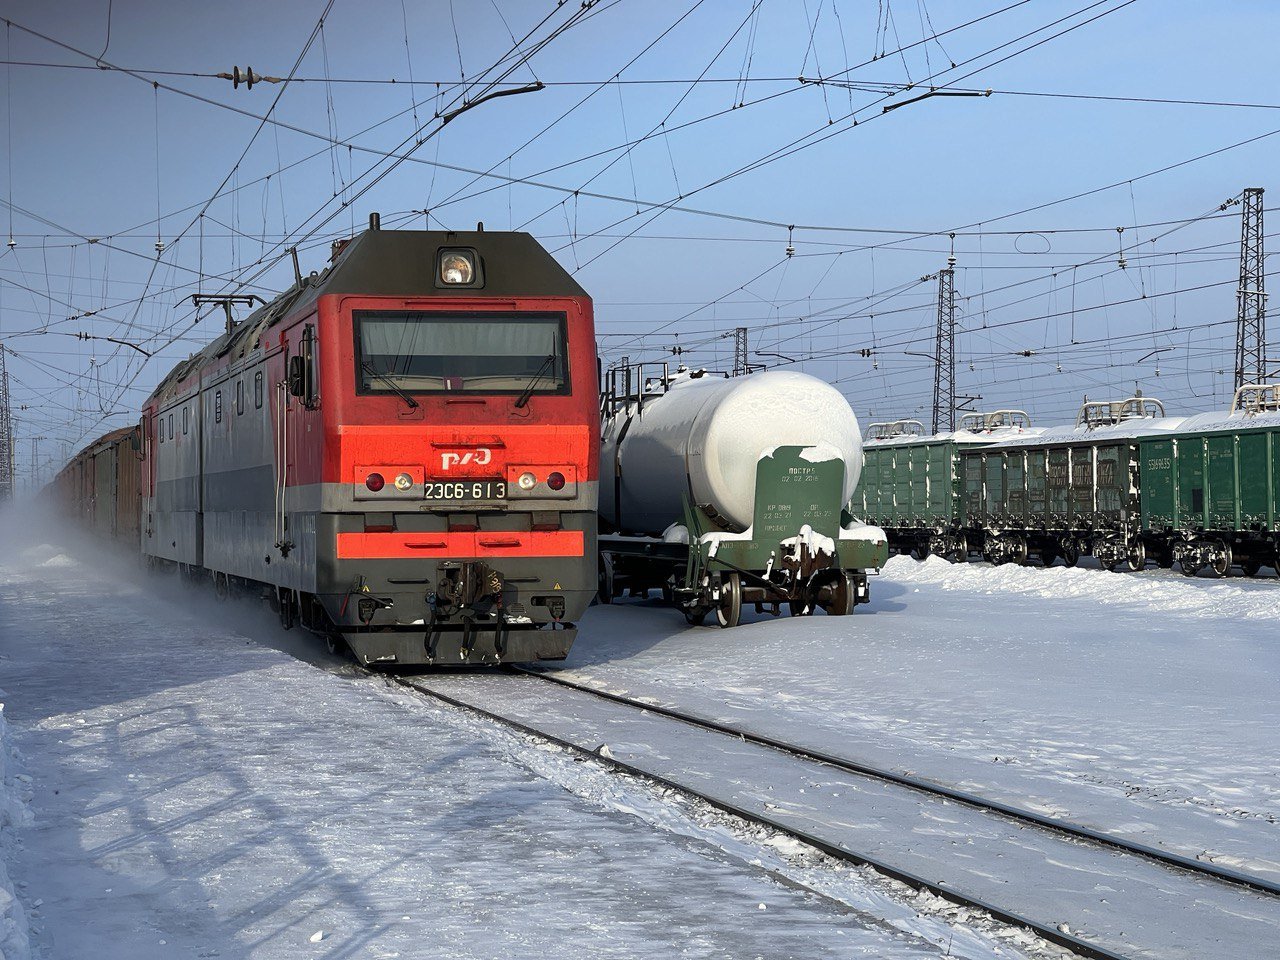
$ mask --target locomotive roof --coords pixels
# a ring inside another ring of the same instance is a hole
[[[175,366],[156,387],[151,396],[156,397],[203,366],[229,354],[242,357],[257,344],[262,333],[282,319],[308,307],[320,297],[333,294],[461,299],[505,297],[586,297],[586,291],[530,234],[521,232],[372,230],[363,231],[346,244],[330,266],[309,276],[257,310],[195,354]],[[439,287],[435,285],[436,260],[441,248],[474,248],[484,271],[483,288]]]

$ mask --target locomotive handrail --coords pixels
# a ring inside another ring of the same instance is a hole
[[[1244,384],[1235,391],[1231,411],[1232,415],[1252,416],[1262,412],[1273,411],[1280,411],[1280,384],[1258,384]]]

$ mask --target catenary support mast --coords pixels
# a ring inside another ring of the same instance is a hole
[[[0,343],[0,504],[11,500],[14,494],[15,456],[7,371],[5,365],[5,347]]]
[[[1237,389],[1244,384],[1261,383],[1267,380],[1266,355],[1266,299],[1264,274],[1263,207],[1262,199],[1263,187],[1245,188],[1242,198],[1242,223],[1239,285],[1237,295],[1238,307],[1235,385]]]
[[[956,260],[953,254],[948,259],[948,267],[939,272],[938,305],[935,356],[932,429],[934,433],[954,431],[955,427],[956,394],[955,389],[955,311],[954,266]]]

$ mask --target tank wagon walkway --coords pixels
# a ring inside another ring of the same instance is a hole
[[[0,858],[0,952],[8,958],[220,957],[828,957],[1045,956],[1042,943],[977,917],[955,926],[881,882],[850,871],[820,895],[788,877],[785,858],[657,802],[650,790],[456,712],[439,708],[335,665],[324,671],[245,636],[285,637],[250,605],[220,604],[167,578],[144,578],[101,556],[73,559],[66,547],[8,548],[0,559],[0,667],[8,735],[18,759],[4,770],[7,786],[24,793],[31,823],[5,829],[8,873],[23,908],[5,915],[5,872]]]

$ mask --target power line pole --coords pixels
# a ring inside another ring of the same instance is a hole
[[[936,334],[932,429],[933,433],[954,431],[956,398],[955,387],[955,310],[954,267],[956,260],[954,254],[948,257],[948,266],[939,272],[937,325]]]
[[[749,373],[747,339],[748,327],[736,327],[734,333],[734,353],[733,376],[739,376]]]
[[[1239,285],[1237,294],[1238,306],[1235,382],[1236,390],[1244,384],[1263,383],[1267,380],[1265,319],[1266,313],[1266,299],[1264,275],[1263,208],[1263,187],[1245,188],[1242,197],[1242,223]]]
[[[15,470],[14,447],[7,372],[5,366],[5,347],[0,343],[0,504],[13,499],[14,494]]]
[[[39,442],[48,438],[42,435],[31,437],[31,459],[29,467],[29,489],[33,492],[37,489],[42,473],[38,465],[39,447]]]

